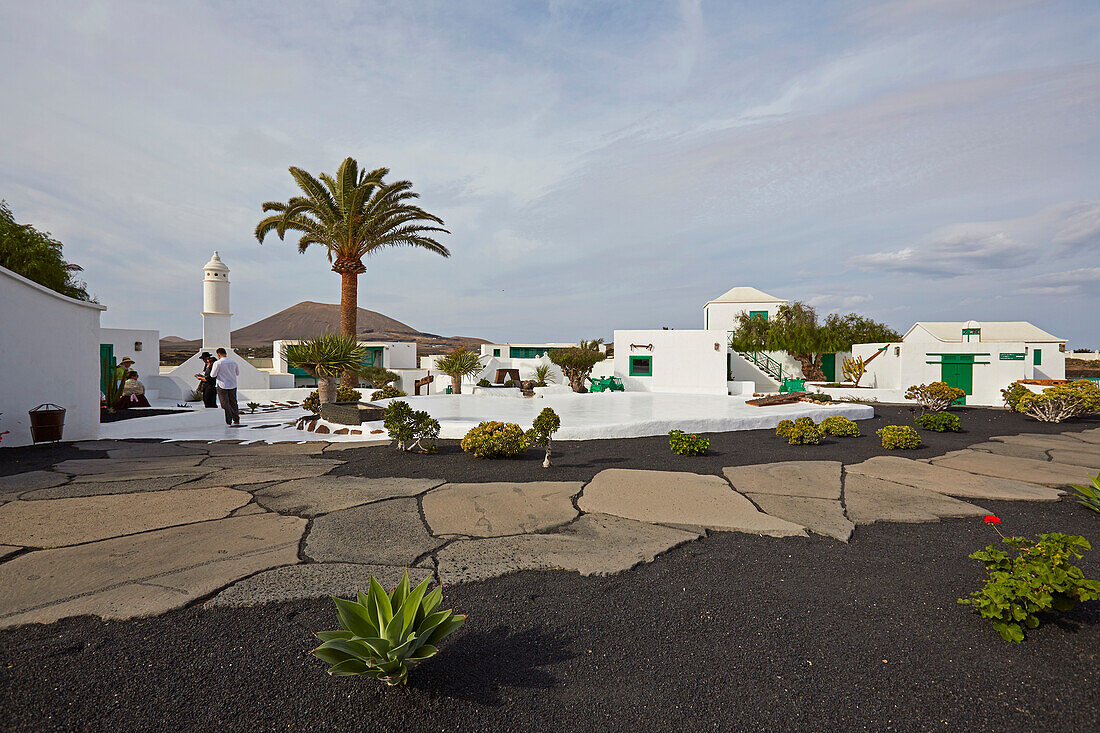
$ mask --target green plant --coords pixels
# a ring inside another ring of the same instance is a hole
[[[840,437],[859,437],[861,434],[859,429],[855,422],[843,416],[831,416],[823,419],[819,425],[826,435],[830,435]]]
[[[587,391],[585,384],[596,364],[608,358],[606,354],[598,349],[602,340],[583,342],[579,346],[560,349],[552,349],[548,356],[552,363],[558,366],[562,373],[575,393],[583,393]]]
[[[461,383],[463,378],[479,373],[483,368],[482,360],[486,358],[479,355],[461,346],[453,351],[436,359],[436,369],[452,378],[452,394],[461,394]]]
[[[1041,534],[1034,540],[1023,537],[1004,537],[996,527],[1001,522],[995,515],[987,515],[983,521],[992,526],[1005,543],[1016,551],[1015,557],[992,545],[968,556],[983,563],[988,573],[988,578],[983,588],[957,602],[971,606],[983,617],[991,620],[993,626],[1006,641],[1021,642],[1025,637],[1024,628],[1036,629],[1041,623],[1040,613],[1071,611],[1078,602],[1100,599],[1100,581],[1086,579],[1080,569],[1070,563],[1092,547],[1083,537],[1059,533]]]
[[[866,372],[865,360],[861,357],[846,358],[842,361],[842,374],[845,379],[853,383],[854,386],[858,386],[860,381]]]
[[[410,203],[418,197],[409,181],[383,182],[390,169],[379,168],[369,172],[359,170],[357,162],[349,157],[342,162],[334,178],[323,173],[317,178],[302,169],[292,166],[289,170],[302,195],[295,196],[284,202],[267,201],[261,206],[264,213],[273,212],[258,223],[254,233],[260,244],[273,230],[282,241],[287,231],[301,232],[297,251],[304,254],[312,243],[326,248],[331,270],[341,275],[340,331],[346,338],[355,339],[357,332],[357,276],[367,271],[362,259],[392,247],[417,247],[449,258],[449,249],[432,238],[437,233],[447,233],[440,218]],[[341,382],[344,387],[357,386],[359,365],[342,373]]]
[[[366,349],[358,344],[356,337],[333,333],[328,333],[293,344],[284,345],[282,352],[283,357],[290,366],[301,368],[317,380],[319,402],[326,403],[340,400],[336,388],[336,377],[349,372],[356,373],[362,362]],[[347,389],[354,385],[342,379],[341,387]],[[353,381],[357,385],[358,378]]]
[[[914,385],[908,388],[905,394],[906,399],[917,401],[922,406],[922,412],[936,412],[943,411],[966,396],[966,392],[961,389],[949,386],[944,382],[940,381],[928,384]]]
[[[923,444],[919,435],[912,427],[906,426],[898,426],[894,425],[881,428],[875,432],[881,437],[883,448],[891,450],[896,449],[919,449]]]
[[[533,377],[537,387],[543,387],[555,383],[555,379],[553,375],[553,369],[551,365],[541,364],[535,367]]]
[[[709,439],[699,437],[698,435],[684,433],[683,431],[675,429],[669,432],[670,444],[671,451],[675,454],[685,456],[695,456],[706,455],[709,449]]]
[[[535,419],[531,430],[527,431],[525,437],[530,445],[545,448],[545,454],[543,468],[550,468],[551,442],[553,433],[560,429],[561,422],[559,416],[550,408],[544,408]]]
[[[794,425],[793,421],[789,419],[784,419],[779,422],[776,429],[776,435],[780,437],[788,437]]]
[[[87,285],[74,275],[82,271],[81,266],[64,261],[62,254],[63,244],[46,232],[40,232],[29,224],[20,224],[15,221],[13,213],[4,201],[0,200],[0,266],[61,294],[79,300],[95,302],[87,292]]]
[[[370,397],[371,401],[396,398],[407,396],[407,393],[395,387],[391,384],[386,384],[379,389],[373,392]]]
[[[339,386],[336,390],[335,402],[358,402],[363,395],[357,390]],[[301,402],[301,407],[316,414],[320,413],[320,405],[319,392],[315,389]]]
[[[1009,386],[1001,390],[1002,397],[1005,407],[1013,411],[1017,411],[1020,399],[1031,392],[1027,387],[1018,382],[1014,382]]]
[[[367,382],[364,386],[368,386],[374,389],[381,389],[390,384],[399,380],[400,376],[396,373],[375,365],[363,367],[359,370],[359,375],[361,382]]]
[[[786,436],[788,440],[788,445],[812,445],[820,444],[825,435],[825,430],[814,422],[812,418],[803,416],[796,419],[793,423]]]
[[[461,442],[461,449],[479,458],[496,459],[494,458],[513,458],[522,455],[529,447],[528,440],[523,430],[517,424],[495,421],[481,423],[469,431]]]
[[[1030,393],[1019,397],[1016,410],[1041,421],[1058,423],[1070,418],[1077,417],[1100,410],[1100,387],[1089,380],[1081,379],[1065,384],[1060,384],[1044,389],[1041,394]]]
[[[828,395],[819,391],[818,392],[808,393],[804,394],[801,399],[805,401],[808,401],[820,403],[828,403],[832,402],[832,398]]]
[[[328,673],[334,676],[368,675],[389,685],[405,684],[409,671],[416,665],[436,654],[440,642],[463,625],[466,617],[450,610],[436,611],[442,600],[442,585],[428,592],[429,578],[412,588],[406,571],[401,580],[391,593],[387,593],[371,575],[368,593],[359,592],[355,601],[333,597],[341,629],[315,633],[322,643],[310,653],[330,665]]]
[[[260,403],[254,402],[248,402],[246,406],[249,408],[250,413],[254,413],[260,407],[261,407]]]
[[[1096,512],[1100,512],[1100,473],[1095,477],[1091,477],[1091,486],[1071,484],[1070,486],[1075,490],[1075,501],[1080,504]]]
[[[394,400],[386,406],[383,412],[383,425],[391,439],[395,441],[398,450],[409,451],[416,449],[424,453],[433,453],[437,450],[434,441],[438,438],[441,427],[438,421],[425,411],[414,411],[406,401]]]
[[[202,389],[197,388],[190,390],[188,399],[186,400],[190,402],[201,401],[204,399],[204,394]]]
[[[107,357],[102,360],[102,373],[104,377],[103,392],[105,405],[109,413],[114,413],[118,402],[121,397],[127,369],[116,364],[116,360],[112,357]],[[201,391],[198,398],[201,399]]]
[[[503,387],[508,388],[512,388],[516,386],[516,384],[514,380],[509,379],[504,382]]]
[[[961,424],[960,420],[957,416],[945,411],[939,412],[925,413],[918,416],[915,421],[920,427],[930,431],[941,432],[961,432]]]
[[[477,387],[491,387],[491,384],[489,380],[485,378],[481,378],[477,383]]]

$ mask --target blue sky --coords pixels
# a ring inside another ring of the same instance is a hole
[[[264,201],[294,194],[287,166],[332,172],[346,155],[413,181],[425,207],[446,219],[452,258],[398,249],[372,258],[360,283],[360,304],[430,332],[517,341],[610,337],[614,328],[702,327],[701,304],[735,285],[749,285],[829,311],[858,310],[905,330],[914,320],[1029,320],[1081,347],[1100,343],[1100,3],[974,0],[839,2],[248,3],[0,2],[0,191],[18,217],[58,236],[107,310],[103,323],[198,337],[202,266],[216,248],[232,269],[234,325],[244,325],[302,300],[338,302],[340,282],[319,250],[299,256],[291,242],[258,244],[251,235]]]

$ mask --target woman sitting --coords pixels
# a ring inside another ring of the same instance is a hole
[[[116,406],[116,409],[125,409],[131,407],[150,407],[150,404],[145,396],[145,387],[138,379],[138,374],[134,371],[129,371],[126,376],[126,379],[123,385],[122,394]]]

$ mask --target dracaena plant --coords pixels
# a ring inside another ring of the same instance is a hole
[[[442,600],[442,586],[428,592],[429,578],[411,589],[407,570],[392,593],[387,593],[372,575],[368,593],[359,592],[355,601],[333,597],[342,629],[315,633],[323,643],[311,653],[331,665],[328,671],[333,676],[367,675],[390,685],[405,684],[410,669],[438,652],[437,644],[465,623],[465,615],[456,615],[450,610],[436,611]]]

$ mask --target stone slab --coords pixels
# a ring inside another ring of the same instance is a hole
[[[847,466],[846,472],[849,476],[857,474],[958,497],[994,500],[1012,500],[1057,501],[1064,491],[1028,482],[979,475],[898,456],[877,456],[861,463]]]
[[[252,443],[218,442],[206,443],[199,441],[181,441],[180,444],[186,447],[193,447],[201,449],[211,456],[270,455],[280,454],[287,455],[320,455],[328,443],[320,441],[313,441],[305,443]]]
[[[1100,453],[1086,452],[1074,450],[1053,449],[1049,451],[1049,455],[1052,462],[1057,463],[1085,467],[1093,475],[1100,471]]]
[[[841,495],[841,479],[842,463],[834,461],[791,461],[784,462],[724,468],[723,472],[735,489],[743,493],[771,494],[839,500]]]
[[[346,462],[333,458],[316,458],[311,454],[281,453],[271,454],[213,456],[205,459],[201,465],[205,467],[213,466],[218,468],[237,469],[246,468],[289,467],[324,465],[330,469]]]
[[[186,480],[192,480],[206,475],[217,469],[196,467],[189,467],[173,468],[169,467],[164,469],[153,468],[147,469],[134,469],[117,472],[77,475],[73,477],[72,483],[96,483],[126,481],[141,481],[155,479],[170,476],[182,477]]]
[[[268,513],[268,510],[254,502],[248,504],[233,511],[229,516],[243,516]]]
[[[377,501],[393,498],[415,496],[444,483],[442,479],[388,478],[364,478],[349,476],[327,476],[276,483],[255,491],[256,501],[272,511],[310,517]]]
[[[421,517],[417,500],[413,498],[398,498],[351,508],[321,516],[315,519],[306,540],[304,552],[307,557],[319,561],[405,566],[413,565],[420,556],[441,546],[443,541],[430,535]]]
[[[576,518],[578,513],[572,502],[572,497],[581,491],[583,482],[534,481],[523,483],[500,482],[478,483],[449,483],[431,491],[423,497],[422,504],[424,514],[433,535],[462,535],[474,537],[490,537],[541,531],[559,526]]]
[[[159,491],[180,487],[189,488],[188,482],[194,481],[199,475],[171,475],[132,480],[114,481],[80,481],[54,487],[27,492],[21,495],[20,499],[30,501],[48,499],[55,499],[102,495]],[[105,478],[99,474],[87,478]]]
[[[294,480],[321,476],[331,470],[330,466],[316,465],[304,466],[264,467],[252,469],[220,469],[214,468],[212,472],[195,482],[194,486],[200,487],[223,486],[242,486],[254,484]]]
[[[796,496],[786,496],[775,494],[751,494],[746,494],[763,512],[804,527],[812,532],[847,542],[856,526],[847,518],[840,500]]]
[[[720,477],[690,473],[627,469],[606,469],[595,476],[585,488],[578,502],[580,509],[586,512],[607,514],[645,522],[728,531],[739,531],[776,536],[805,535],[802,527],[759,511],[747,498],[733,490],[729,483]]]
[[[698,538],[700,533],[599,514],[589,514],[551,533],[453,541],[436,553],[439,578],[444,585],[482,580],[521,570],[556,569],[578,572],[584,575],[607,575],[630,569],[638,564],[651,561],[659,554],[678,545]]]
[[[985,452],[1013,457],[1044,461],[1049,461],[1048,449],[1039,445],[996,441],[989,441],[968,446],[968,450]]]
[[[1011,444],[1030,445],[1042,448],[1060,447],[1064,446],[1073,447],[1081,447],[1082,441],[1073,434],[1057,433],[1048,434],[1040,433],[1024,433],[1015,435],[993,436],[989,440]]]
[[[14,546],[4,545],[0,545],[0,561],[4,558],[17,552],[23,548]]]
[[[118,447],[111,448],[107,452],[109,458],[118,460],[123,459],[146,458],[180,456],[205,456],[206,452],[198,447],[190,446],[185,446],[179,443],[120,443]]]
[[[62,547],[178,525],[221,518],[251,500],[249,493],[230,489],[218,488],[183,491],[179,490],[34,501],[16,501],[0,506],[0,543],[32,547]]]
[[[0,500],[14,499],[24,492],[54,487],[65,483],[70,480],[68,475],[51,471],[31,471],[7,476],[0,476]]]
[[[1065,435],[1092,444],[1100,444],[1100,428],[1086,429],[1088,430],[1069,432],[1063,434]]]
[[[238,579],[269,568],[297,562],[298,544],[307,520],[270,514],[225,519],[171,528],[72,547],[31,552],[0,565],[0,585],[6,592],[0,595],[0,628],[33,622],[49,623],[71,615],[92,614],[113,620],[156,614],[183,606]]]
[[[962,450],[949,453],[937,458],[929,459],[932,464],[960,470],[982,475],[1019,480],[1051,486],[1061,486],[1080,481],[1082,469],[1075,466],[993,454],[977,451]]]
[[[308,563],[275,568],[241,580],[219,593],[206,603],[205,607],[226,606],[250,606],[272,602],[318,598],[333,596],[354,599],[358,590],[367,591],[372,576],[388,591],[398,584],[406,569],[402,567],[343,563]],[[408,568],[410,582],[415,585],[432,576],[431,569]]]
[[[59,471],[75,475],[102,474],[115,474],[131,472],[156,471],[167,474],[170,470],[196,468],[206,455],[194,455],[115,459],[108,458],[90,459],[70,459],[57,464],[53,467]]]
[[[845,480],[844,500],[849,518],[857,524],[869,524],[877,521],[906,522],[910,523],[936,521],[943,517],[981,516],[990,513],[986,509],[928,490],[895,483],[859,474],[848,474]]]

